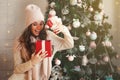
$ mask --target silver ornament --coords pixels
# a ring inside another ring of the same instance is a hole
[[[94,64],[95,64],[97,63],[97,59],[94,57],[93,57],[89,59],[89,63]]]
[[[83,45],[79,45],[79,49],[81,52],[85,51],[85,46]]]

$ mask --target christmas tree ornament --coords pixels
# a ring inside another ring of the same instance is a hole
[[[109,61],[109,57],[107,55],[103,57],[103,61],[108,62]]]
[[[91,34],[90,30],[89,29],[86,33],[86,36],[90,36]]]
[[[69,10],[67,6],[65,6],[61,11],[63,15],[65,15],[69,14]]]
[[[49,11],[49,17],[56,16],[56,11],[53,9]]]
[[[82,8],[82,3],[78,3],[77,6],[81,8]]]
[[[89,63],[94,64],[95,64],[97,63],[97,59],[94,57],[93,57],[89,59]]]
[[[74,69],[72,70],[79,72],[81,71],[80,66],[74,66]]]
[[[79,49],[81,52],[85,51],[85,46],[83,45],[79,45]]]
[[[73,6],[77,5],[77,0],[70,0],[70,4]]]
[[[79,73],[82,75],[85,75],[86,72],[85,71],[82,67]]]
[[[89,7],[87,5],[84,1],[82,6],[84,9],[85,10]]]
[[[90,44],[90,46],[89,47],[93,49],[97,48],[96,47],[96,45],[95,41],[91,41]]]
[[[61,62],[57,57],[55,60],[55,64],[58,65],[62,64],[61,63]]]
[[[103,3],[99,3],[99,9],[103,9],[104,7]]]
[[[97,35],[96,32],[92,32],[90,36],[91,41],[92,40],[96,40],[97,39]]]
[[[53,67],[51,73],[51,75],[50,80],[58,80],[56,79],[62,80],[62,75],[61,77],[62,73],[61,72],[62,68],[60,66],[56,65],[54,66]]]
[[[85,70],[87,75],[91,75],[92,73],[92,71],[90,67],[88,66],[87,65]]]
[[[112,46],[112,43],[108,40],[106,40],[102,42],[103,46],[110,47]]]
[[[90,5],[88,9],[91,13],[93,11],[93,7],[91,6]]]
[[[51,8],[55,8],[55,2],[51,2],[50,5]]]
[[[73,24],[72,24],[74,28],[79,28],[81,23],[80,23],[79,19],[73,19]]]
[[[75,36],[72,38],[75,40],[79,40],[79,37]]]
[[[76,56],[74,55],[67,55],[66,58],[67,56],[69,61],[73,61]]]
[[[85,56],[82,56],[82,65],[85,66],[87,65],[88,61],[87,55],[83,55]]]
[[[112,75],[107,75],[109,76],[105,76],[105,80],[113,80]]]
[[[103,15],[101,13],[97,12],[96,12],[94,16],[94,20],[97,21],[102,21],[103,17]]]
[[[104,15],[98,12],[96,12],[94,16],[95,23],[98,25],[102,25],[103,16]]]
[[[82,8],[82,0],[78,0],[77,2],[77,6],[81,8]]]

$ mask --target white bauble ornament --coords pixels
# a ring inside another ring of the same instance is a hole
[[[109,61],[109,57],[108,56],[104,56],[103,59],[103,61],[108,62]]]
[[[80,23],[81,24],[79,20],[80,19],[73,19],[73,24],[72,24],[74,28],[76,28],[80,27]]]
[[[56,65],[60,65],[61,63],[62,62],[58,59],[55,59],[55,63]]]
[[[96,12],[96,14],[94,16],[94,20],[97,21],[102,21],[103,17],[104,16],[100,13]]]
[[[92,32],[90,36],[91,41],[92,40],[96,40],[97,38],[97,34],[94,32]]]
[[[86,33],[86,36],[90,36],[91,34],[90,30],[89,29]]]
[[[85,51],[85,46],[83,45],[79,45],[79,49],[81,52]]]
[[[74,6],[75,5],[77,5],[77,0],[70,0],[70,4]]]
[[[87,56],[85,54],[82,59],[82,65],[85,66],[87,65],[88,61]]]
[[[91,41],[90,44],[90,48],[96,49],[94,48],[96,48],[96,44],[95,41]]]
[[[93,7],[91,6],[87,9],[91,12],[93,11]]]
[[[51,2],[50,5],[51,8],[54,8],[55,6],[55,2]]]

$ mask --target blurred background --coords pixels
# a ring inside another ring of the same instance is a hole
[[[24,10],[26,6],[27,5],[31,3],[36,4],[41,7],[42,13],[43,11],[44,15],[47,9],[48,4],[47,0],[0,0],[0,31],[0,80],[7,80],[10,75],[12,74],[13,68],[13,49],[14,39],[20,35],[24,29],[25,27],[24,21],[25,19],[24,14],[25,16],[25,12]],[[113,36],[113,40],[112,42],[115,49],[118,53],[120,52],[119,47],[120,49],[120,36],[119,38],[120,30],[120,0],[103,0],[104,6],[104,10],[106,14],[109,17],[108,20],[112,25],[111,33]]]

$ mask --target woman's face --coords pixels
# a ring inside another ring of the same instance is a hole
[[[34,36],[38,36],[40,32],[43,28],[44,26],[44,22],[42,20],[40,23],[36,22],[32,23],[32,28],[31,29],[33,30],[31,30]]]

